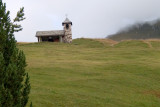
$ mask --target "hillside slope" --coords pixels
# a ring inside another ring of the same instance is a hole
[[[28,65],[26,69],[29,73],[32,87],[30,96],[30,100],[32,100],[34,107],[127,107],[131,106],[136,107],[158,107],[160,104],[160,53],[160,41],[156,40],[140,41],[135,40],[133,41],[124,41],[119,43],[109,40],[75,39],[72,44],[54,43],[43,43],[21,44],[17,46],[25,52]]]
[[[111,35],[108,36],[109,39],[115,40],[117,41],[131,39],[155,39],[160,38],[160,20],[155,21],[136,24],[123,29],[124,30],[122,30],[115,34]]]

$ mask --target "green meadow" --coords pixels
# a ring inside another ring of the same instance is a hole
[[[24,51],[28,65],[26,69],[30,76],[31,88],[30,100],[32,101],[34,107],[156,107],[160,106],[160,40],[146,40],[144,41],[140,40],[136,40],[124,41],[117,43],[112,42],[108,40],[84,39],[75,39],[72,44],[56,43],[40,43],[18,44],[19,48]]]

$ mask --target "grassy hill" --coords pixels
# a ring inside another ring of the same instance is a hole
[[[142,23],[135,24],[133,25],[123,29],[117,33],[109,36],[108,38],[114,40],[118,41],[122,40],[133,39],[155,39],[160,38],[160,20],[155,20],[157,21],[154,21]]]
[[[75,39],[72,44],[54,43],[38,43],[22,44],[18,44],[18,47],[25,52],[28,65],[26,69],[30,74],[32,90],[31,89],[30,99],[32,100],[34,107],[130,107],[158,107],[160,104],[160,41],[156,40],[136,41],[138,40],[118,42],[118,43],[111,40],[107,40],[98,39],[94,40],[90,39]]]

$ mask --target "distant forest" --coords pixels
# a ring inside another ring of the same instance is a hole
[[[107,38],[118,41],[130,39],[156,39],[160,38],[160,20],[156,20],[154,21],[146,22],[142,23],[138,23],[125,28],[121,30],[115,34],[111,35],[110,34]]]

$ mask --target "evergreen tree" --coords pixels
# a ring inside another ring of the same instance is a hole
[[[17,32],[22,30],[22,29],[21,25],[17,24],[19,22],[24,20],[24,8],[21,8],[20,11],[17,12],[17,14],[16,18],[12,21],[10,19],[10,15],[9,17],[10,12],[8,11],[6,11],[6,4],[1,1],[3,0],[0,0],[0,107],[25,107],[27,104],[29,98],[30,88],[29,78],[28,73],[25,72],[26,63],[25,58],[23,51],[19,50],[16,45],[16,41],[14,36],[14,32]]]

